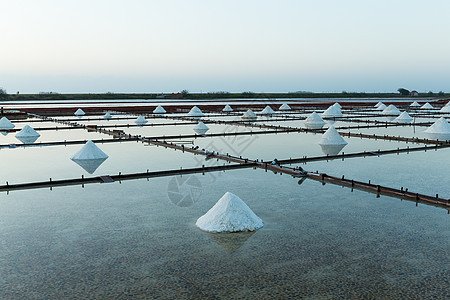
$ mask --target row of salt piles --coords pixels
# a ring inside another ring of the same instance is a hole
[[[40,136],[40,134],[33,129],[33,128],[28,125],[25,125],[20,131],[15,134],[15,137],[19,140],[24,144],[31,144],[35,142]],[[3,130],[11,130],[15,128],[15,125],[6,117],[2,117],[0,120],[0,131]]]

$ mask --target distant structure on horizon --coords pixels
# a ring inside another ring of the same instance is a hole
[[[410,96],[419,96],[419,93],[416,91],[414,90],[410,92]]]

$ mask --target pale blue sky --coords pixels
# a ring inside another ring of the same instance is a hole
[[[65,93],[76,92],[166,92],[187,89],[192,92],[221,91],[233,91],[278,92],[304,90],[313,91],[394,91],[399,87],[428,91],[450,90],[450,0],[444,0],[366,0],[322,0],[310,1],[296,0],[260,1],[248,0],[169,0],[161,1],[139,0],[1,0],[0,86],[12,93],[19,91],[23,93],[53,91]]]

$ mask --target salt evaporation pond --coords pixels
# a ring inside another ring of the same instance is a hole
[[[199,176],[202,187],[202,196],[191,207],[178,207],[167,198],[167,178],[132,181],[128,182],[57,189],[13,192],[0,197],[0,238],[1,242],[0,265],[3,274],[0,278],[0,292],[4,297],[45,298],[75,297],[108,298],[141,297],[148,295],[157,298],[237,297],[257,298],[269,295],[274,297],[355,298],[446,298],[448,272],[448,216],[442,210],[425,206],[417,207],[386,197],[378,199],[373,195],[309,181],[298,186],[295,179],[285,176],[269,175],[260,170],[242,170],[223,173],[213,181],[208,175]],[[265,222],[265,227],[253,234],[218,238],[195,228],[195,220],[206,211],[228,190],[238,193]]]

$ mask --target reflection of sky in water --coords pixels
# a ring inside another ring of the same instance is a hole
[[[448,287],[448,251],[449,247],[448,216],[445,210],[382,196],[377,199],[375,195],[308,180],[300,185],[290,176],[282,176],[260,170],[248,169],[195,175],[197,194],[188,205],[177,205],[168,195],[189,192],[185,186],[175,190],[168,182],[179,184],[195,180],[166,178],[66,187],[0,193],[0,293],[3,297],[42,298],[122,298],[128,295],[168,298],[231,297],[263,298],[271,293],[281,298],[296,297],[327,298],[445,298]],[[308,163],[302,166],[305,170],[325,172],[329,174],[398,188],[407,187],[412,191],[449,198],[449,148],[436,151],[418,152]],[[22,148],[0,150],[2,162],[0,181],[13,183],[89,176],[69,158],[81,148],[81,145]],[[192,141],[201,148],[265,160],[324,155],[318,143],[322,134],[282,133],[254,136],[199,138]],[[205,161],[204,157],[135,142],[97,144],[110,157],[95,171],[94,175],[142,172],[224,164],[213,159]],[[226,238],[206,234],[195,227],[196,219],[206,213],[226,191],[236,193],[265,223],[265,227],[251,235]],[[382,150],[418,146],[414,144],[343,137],[349,143],[344,149],[345,153]],[[42,131],[39,141],[79,140],[111,137],[78,129],[74,130]],[[194,125],[123,128],[127,133],[145,135],[192,134]],[[414,136],[413,126],[359,130],[364,133]],[[251,128],[208,124],[211,133],[245,131]],[[132,120],[115,121],[91,121],[84,124],[132,124]],[[0,144],[18,143],[13,134],[0,137]],[[288,126],[303,126],[303,121],[267,123]],[[54,123],[41,122],[28,124],[34,127],[52,127]],[[173,120],[149,119],[150,122],[176,122]],[[357,125],[338,121],[335,126]]]
[[[13,192],[9,195],[0,194],[0,237],[1,243],[0,266],[2,273],[0,291],[5,297],[17,293],[26,298],[40,294],[44,298],[57,298],[65,291],[65,297],[120,298],[125,289],[128,295],[145,295],[165,298],[198,297],[263,297],[275,291],[285,298],[289,297],[338,298],[340,294],[379,298],[444,298],[447,288],[448,216],[444,210],[420,205],[418,209],[412,203],[386,197],[377,198],[373,195],[307,180],[299,187],[294,178],[265,173],[262,169],[222,172],[215,182],[207,175],[199,177],[204,190],[202,196],[191,207],[178,207],[169,200],[167,194],[168,178],[132,181],[109,184],[101,184],[43,190]],[[227,190],[238,194],[265,223],[265,227],[251,236],[233,242],[214,239],[194,226],[195,220],[206,212]]]

